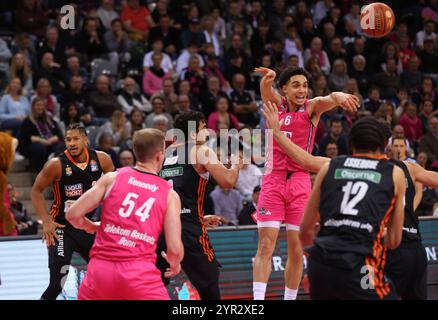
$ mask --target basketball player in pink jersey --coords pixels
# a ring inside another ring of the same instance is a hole
[[[281,223],[286,223],[288,250],[288,258],[285,269],[285,287],[284,300],[292,300],[296,298],[303,271],[303,253],[299,238],[299,228],[307,200],[311,190],[311,185],[309,172],[302,168],[285,154],[272,138],[273,145],[268,147],[268,153],[257,211],[257,215],[259,234],[258,248],[253,267],[253,291],[255,300],[262,300],[265,296],[267,284],[271,271],[272,256],[276,243]],[[270,101],[278,108],[279,118],[282,122],[281,131],[298,146],[310,153],[312,151],[315,133],[321,114],[332,109],[337,106],[352,112],[356,111],[360,103],[356,96],[340,92],[334,92],[327,96],[307,100],[309,76],[306,71],[300,68],[286,68],[279,77],[278,87],[285,96],[280,95],[273,87],[273,83],[276,77],[275,71],[261,67],[254,70],[263,73],[260,86],[263,103]]]
[[[179,273],[184,251],[181,239],[180,200],[176,192],[172,190],[168,182],[157,175],[161,168],[164,160],[165,138],[162,132],[156,129],[143,129],[136,132],[133,138],[133,147],[137,162],[134,168],[126,167],[105,175],[88,191],[75,202],[67,212],[67,220],[75,227],[92,233],[97,231],[96,239],[91,250],[87,273],[79,289],[78,299],[105,300],[137,299],[144,300],[168,300],[169,296],[161,280],[161,273],[155,266],[157,241],[164,228],[167,250],[162,256],[170,263],[165,276],[170,277]],[[97,207],[101,203],[103,204],[101,222],[93,222],[85,217],[86,213]]]

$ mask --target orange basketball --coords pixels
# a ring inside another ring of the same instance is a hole
[[[390,33],[393,28],[395,24],[395,16],[391,8],[387,4],[376,2],[362,7],[361,12],[360,24],[363,31],[367,36],[376,38],[383,37]]]

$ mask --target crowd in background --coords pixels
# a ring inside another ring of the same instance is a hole
[[[309,98],[328,94],[334,91],[343,91],[359,96],[361,103],[360,111],[353,114],[345,112],[339,108],[323,115],[316,134],[314,154],[331,157],[348,153],[347,135],[352,124],[359,116],[372,115],[391,126],[394,136],[406,138],[407,152],[401,156],[431,170],[438,170],[438,40],[436,28],[438,21],[438,0],[383,1],[390,5],[396,16],[396,27],[387,37],[377,39],[365,38],[360,29],[360,8],[371,1],[303,0],[299,1],[277,0],[148,0],[74,0],[76,26],[74,30],[60,28],[60,7],[72,1],[56,0],[21,0],[0,2],[0,130],[10,132],[20,140],[19,154],[29,159],[29,169],[38,172],[50,156],[63,151],[63,131],[70,123],[80,122],[87,127],[91,146],[110,154],[116,167],[132,165],[135,160],[131,150],[131,137],[136,130],[153,127],[165,131],[172,128],[174,117],[190,110],[200,111],[205,115],[207,127],[218,133],[220,129],[264,129],[259,85],[261,75],[254,72],[255,67],[262,66],[274,69],[279,75],[286,67],[304,67],[311,75]],[[241,171],[237,188],[230,190],[216,188],[211,192],[206,214],[213,213],[223,216],[229,224],[254,223],[250,216],[255,211],[263,167],[259,163],[248,165]],[[438,191],[425,188],[420,210],[422,215],[432,215],[438,201]]]

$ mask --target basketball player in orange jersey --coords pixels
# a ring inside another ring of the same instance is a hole
[[[268,146],[268,154],[265,166],[266,170],[262,183],[257,212],[259,235],[258,248],[253,267],[253,285],[254,299],[259,300],[264,299],[268,280],[271,272],[271,261],[281,223],[286,223],[288,250],[288,258],[285,270],[285,291],[284,298],[288,300],[295,300],[301,279],[303,266],[302,250],[298,236],[299,228],[307,199],[310,192],[311,186],[309,173],[286,155],[274,140],[272,146]],[[273,87],[273,83],[276,77],[276,72],[267,68],[256,68],[255,71],[263,73],[263,77],[260,84],[262,98],[265,103],[270,101],[277,107],[279,118],[283,120],[281,131],[300,147],[308,152],[312,151],[315,133],[321,114],[338,106],[352,112],[356,111],[360,102],[356,96],[340,92],[336,92],[324,97],[319,97],[309,100],[307,98],[308,93],[309,77],[306,71],[300,68],[288,68],[280,74],[278,85],[284,96],[280,95]]]
[[[406,153],[406,143],[404,138],[394,138],[392,146],[392,152],[394,157],[393,162],[402,169],[406,177],[407,183],[404,211],[404,221],[401,245],[395,250],[389,250],[387,260],[387,274],[394,282],[399,296],[405,300],[425,300],[427,295],[426,280],[427,260],[424,247],[422,246],[418,218],[414,213],[416,208],[420,202],[422,197],[422,186],[425,185],[434,188],[438,188],[438,173],[433,171],[426,170],[417,164],[409,161],[398,161],[399,155]],[[268,128],[272,129],[274,137],[282,149],[302,167],[312,172],[317,172],[326,164],[330,162],[330,158],[320,157],[316,157],[307,153],[285,137],[281,132],[277,113],[275,108],[272,104],[267,103],[263,112],[266,119]],[[390,130],[386,124],[382,124],[382,130],[385,132],[386,140],[391,136]]]
[[[43,239],[48,246],[49,256],[50,281],[48,287],[42,295],[41,300],[55,300],[62,290],[62,280],[68,271],[73,252],[78,252],[88,263],[90,250],[94,240],[94,236],[71,226],[65,218],[65,214],[70,206],[98,180],[103,174],[115,170],[111,159],[106,153],[89,149],[86,129],[81,124],[71,124],[66,130],[64,139],[67,148],[63,153],[48,161],[37,177],[32,189],[32,200],[36,210],[43,222]],[[53,183],[54,199],[49,215],[46,209],[43,191]],[[89,216],[94,214],[90,211]]]

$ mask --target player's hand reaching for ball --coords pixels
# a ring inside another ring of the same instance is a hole
[[[181,265],[179,263],[175,266],[171,266],[168,268],[166,270],[164,274],[165,278],[170,278],[175,276],[180,273],[181,269]],[[163,250],[160,255],[169,263],[167,255]]]
[[[272,82],[274,81],[276,77],[276,73],[274,70],[264,67],[258,67],[253,70],[256,72],[258,72],[263,74],[263,77],[266,82]]]
[[[351,112],[357,112],[358,108],[360,108],[360,102],[358,97],[354,95],[341,92],[335,92],[337,93],[332,93],[333,97],[336,102],[336,104],[340,106],[345,110]]]
[[[47,247],[49,247],[53,245],[55,245],[55,241],[58,240],[58,236],[56,232],[57,227],[58,228],[63,228],[66,226],[57,223],[51,220],[49,220],[43,223],[43,233],[42,240],[46,242]]]
[[[274,134],[280,132],[280,128],[283,121],[279,122],[278,111],[276,107],[269,101],[267,101],[264,105],[262,112],[266,120],[266,126],[268,129],[272,129],[274,132]]]

